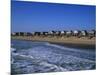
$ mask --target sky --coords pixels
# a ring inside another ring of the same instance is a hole
[[[42,31],[46,31],[57,30],[55,31],[64,30],[88,30],[95,29],[96,25],[96,7],[92,5],[93,6],[87,5],[83,5],[67,4],[62,4],[50,3],[36,2],[32,2],[16,1],[12,1],[11,4],[11,31],[14,32],[27,32]]]

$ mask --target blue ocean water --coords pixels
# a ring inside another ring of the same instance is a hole
[[[95,69],[96,64],[95,53],[95,49],[83,49],[71,48],[54,44],[51,44],[47,42],[34,42],[30,41],[16,40],[12,40],[11,43],[11,73],[14,74],[22,74],[35,73],[52,72],[74,71],[81,70],[90,70]]]

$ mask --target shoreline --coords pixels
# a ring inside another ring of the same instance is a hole
[[[59,43],[51,42],[49,43],[54,44],[66,47],[70,48],[81,49],[96,49],[96,46],[94,45],[80,44],[76,44],[68,43]]]
[[[19,40],[32,41],[46,42],[48,42],[52,44],[55,44],[67,47],[75,48],[88,49],[96,49],[96,42],[95,38],[91,39],[83,38],[72,37],[66,38],[61,38],[51,37],[53,38],[47,37],[32,37],[20,36],[16,36],[12,37],[11,35],[11,39]]]

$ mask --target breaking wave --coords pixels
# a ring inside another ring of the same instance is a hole
[[[90,59],[91,58],[93,58],[93,53],[89,52],[86,53],[86,52],[80,50],[69,48],[68,48],[61,46],[48,43],[44,42],[41,43],[37,42],[33,42],[32,48],[27,49],[17,50],[17,48],[11,48],[11,53],[12,51],[11,56],[12,54],[11,60],[12,58],[11,63],[11,69],[12,74],[24,74],[33,73],[50,72],[56,72],[69,71],[84,70],[95,69],[95,61]],[[90,58],[85,58],[81,56],[82,54],[87,57],[88,55],[89,57]],[[81,53],[79,56],[78,53]],[[94,58],[95,60],[95,57]]]

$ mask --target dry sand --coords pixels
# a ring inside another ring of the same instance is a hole
[[[26,37],[28,36],[13,36],[10,38],[15,39],[24,40],[37,41],[45,41],[53,43],[60,43],[69,44],[67,43],[74,44],[78,44],[91,45],[95,45],[96,43],[96,41],[95,37],[91,39],[90,39],[86,37],[79,38],[77,37],[45,37],[33,36],[35,37],[30,36]]]

